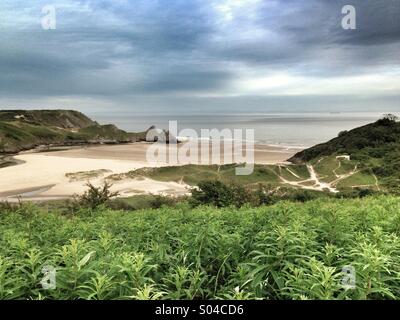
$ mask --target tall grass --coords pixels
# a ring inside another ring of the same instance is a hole
[[[101,207],[88,214],[81,212],[72,216],[66,216],[35,207],[23,205],[15,209],[4,207],[0,214],[0,299],[399,299],[400,292],[400,199],[392,196],[379,196],[357,200],[321,199],[304,203],[281,202],[273,206],[216,209],[211,207],[191,208],[183,203],[173,208],[163,207],[159,209],[129,212],[112,210]],[[56,289],[46,291],[40,284],[44,264],[56,267]],[[342,286],[342,267],[351,265],[356,270],[356,288],[349,289]]]

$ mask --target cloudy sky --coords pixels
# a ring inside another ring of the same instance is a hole
[[[400,0],[152,0],[45,0],[0,0],[0,107],[42,108],[65,107],[82,109],[115,110],[129,109],[145,112],[152,110],[176,111],[205,110],[238,110],[252,108],[260,111],[281,110],[400,110]],[[357,30],[343,30],[342,25],[342,6],[351,4],[356,8]],[[42,30],[42,8],[47,5],[55,5],[57,24],[55,30]]]

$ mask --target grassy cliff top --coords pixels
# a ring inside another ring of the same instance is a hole
[[[0,121],[7,122],[16,122],[16,121],[33,125],[49,126],[66,129],[79,129],[84,128],[98,124],[82,113],[77,111],[71,110],[0,110]]]

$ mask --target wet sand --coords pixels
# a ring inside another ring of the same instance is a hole
[[[132,161],[141,166],[151,166],[146,158],[146,153],[148,149],[152,144],[148,143],[133,143],[131,144],[100,146],[90,146],[82,148],[73,148],[63,151],[44,153],[40,153],[44,155],[70,158],[101,159],[108,159],[128,161]],[[254,162],[260,164],[271,164],[282,163],[302,149],[297,148],[263,145],[254,145]],[[224,161],[223,157],[224,153],[224,147],[222,143],[221,148],[221,156],[219,162],[221,164],[231,163],[234,161]],[[160,148],[162,154],[168,154],[168,147]],[[176,164],[167,161],[167,162],[159,164],[165,166],[174,165]],[[199,156],[204,153],[200,147],[200,145],[197,146]],[[209,152],[209,159],[211,159],[212,149],[210,145]],[[175,165],[183,165],[188,164],[188,160],[183,162]],[[184,147],[185,144],[178,145],[178,150]],[[232,147],[232,154],[236,154],[239,152],[234,152]],[[201,163],[196,163],[206,165],[211,163]],[[251,149],[246,149],[246,152],[251,151]],[[196,144],[192,146],[196,149]]]

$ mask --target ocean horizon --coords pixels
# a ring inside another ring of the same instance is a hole
[[[272,145],[305,148],[325,142],[337,136],[339,132],[356,128],[375,121],[382,117],[383,112],[350,112],[282,113],[272,112],[262,113],[258,112],[254,113],[246,112],[247,113],[181,114],[140,113],[129,111],[123,111],[118,113],[100,112],[89,112],[90,117],[102,124],[114,124],[125,131],[138,132],[144,131],[153,125],[164,129],[168,128],[169,121],[178,121],[178,132],[183,129],[194,129],[200,136],[200,129],[206,129],[254,129],[255,143]]]

